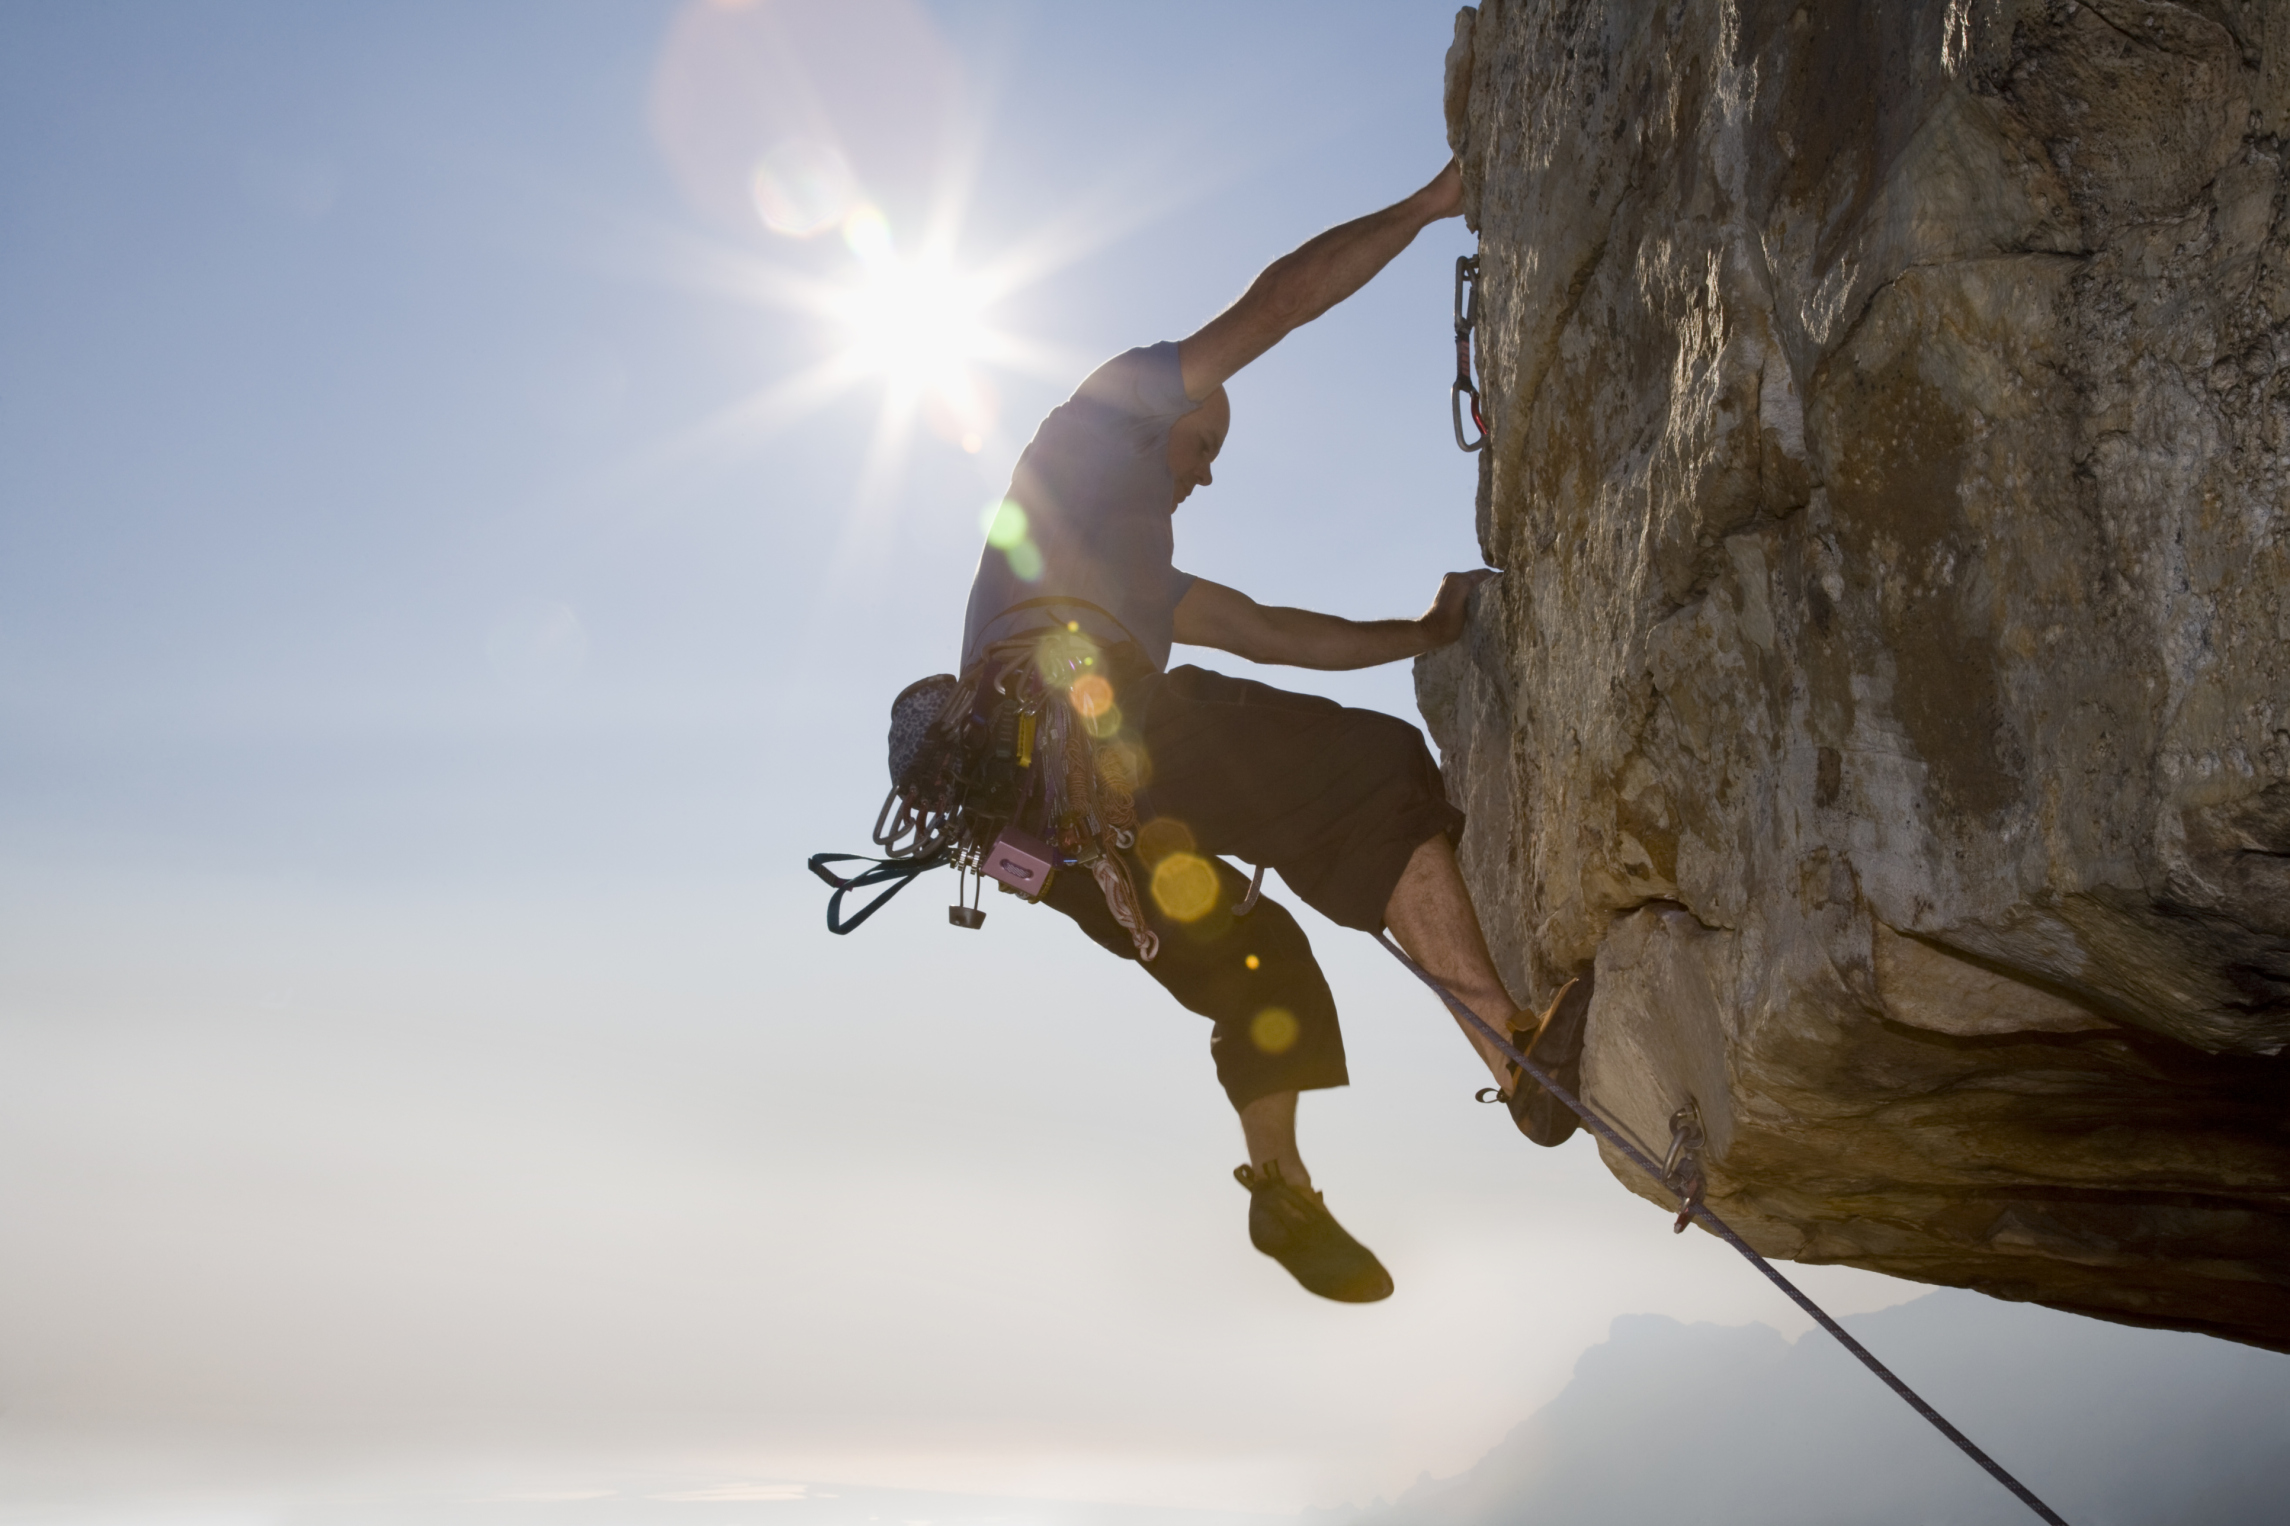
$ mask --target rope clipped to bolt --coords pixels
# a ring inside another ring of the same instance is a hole
[[[1690,1217],[1727,1242],[1921,1416],[2050,1526],[2068,1526],[2064,1520],[1903,1382],[1699,1199],[1699,1168],[1695,1168],[1689,1194],[1682,1194],[1679,1229]],[[1385,932],[1374,937],[1404,966],[1435,993],[1457,1018],[1480,1035],[1578,1116],[1596,1135],[1652,1178],[1672,1187],[1679,1151],[1674,1143],[1669,1173],[1511,1043],[1400,948]]]

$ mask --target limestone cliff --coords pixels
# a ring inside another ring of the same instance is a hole
[[[1460,18],[1446,101],[1483,266],[1479,361],[1491,430],[1478,511],[1485,556],[1508,572],[1479,602],[1468,641],[1419,665],[1418,692],[1470,825],[1463,858],[1506,971],[1525,997],[1596,960],[1587,1092],[1657,1147],[1688,1098],[1707,1120],[1712,1203],[1771,1255],[1851,1264],[2099,1315],[2290,1348],[2290,866],[2290,0],[1779,0],[1491,0]]]

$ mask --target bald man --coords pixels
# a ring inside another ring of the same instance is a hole
[[[1095,642],[1127,743],[1143,763],[1132,874],[1159,892],[1155,871],[1184,852],[1188,891],[1142,898],[1160,948],[1143,966],[1180,1004],[1212,1020],[1211,1050],[1219,1078],[1238,1114],[1249,1160],[1234,1173],[1250,1193],[1250,1239],[1312,1292],[1345,1302],[1375,1302],[1393,1291],[1389,1273],[1330,1214],[1299,1151],[1295,1123],[1299,1093],[1348,1082],[1335,1004],[1301,926],[1270,897],[1246,906],[1250,883],[1223,858],[1276,869],[1299,897],[1342,927],[1384,930],[1485,1020],[1571,1086],[1577,1079],[1588,982],[1576,981],[1541,1018],[1516,1006],[1494,966],[1453,854],[1462,821],[1417,728],[1395,718],[1168,661],[1173,642],[1218,649],[1261,664],[1344,671],[1412,658],[1458,639],[1473,590],[1498,574],[1488,569],[1448,573],[1422,616],[1369,622],[1267,605],[1173,566],[1173,513],[1207,485],[1232,421],[1224,383],[1284,337],[1360,289],[1427,225],[1459,213],[1459,176],[1453,164],[1404,201],[1321,234],[1266,268],[1234,304],[1187,338],[1129,351],[1100,366],[1041,426],[1018,464],[1008,498],[1020,511],[983,551],[965,618],[963,672],[1054,630]],[[1466,1028],[1519,1127],[1538,1143],[1557,1145],[1574,1130],[1573,1115]],[[1043,897],[1111,953],[1136,961],[1139,948],[1090,876],[1061,874]]]

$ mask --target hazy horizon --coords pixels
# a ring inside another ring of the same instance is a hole
[[[143,1519],[155,1484],[170,1505],[166,1518],[289,1520],[327,1526],[411,1519],[466,1526],[544,1517],[571,1526],[639,1526],[683,1520],[767,1519],[781,1526],[965,1526],[1495,1526],[1661,1526],[1689,1494],[1708,1526],[1876,1526],[1910,1519],[1999,1526],[2029,1518],[2022,1507],[1817,1329],[1787,1340],[1767,1322],[1725,1325],[1625,1314],[1573,1364],[1567,1384],[1464,1467],[1440,1478],[1425,1469],[1395,1496],[1253,1511],[878,1486],[712,1468],[690,1448],[595,1463],[567,1436],[459,1450],[439,1439],[389,1452],[323,1431],[268,1447],[115,1435],[99,1446],[76,1434],[16,1436],[1,1477],[0,1519]],[[1848,1327],[2078,1526],[2229,1526],[2258,1518],[2290,1481],[2290,1443],[2277,1418],[2290,1398],[2290,1357],[2215,1340],[2109,1325],[1942,1288],[1882,1312],[1847,1316]]]

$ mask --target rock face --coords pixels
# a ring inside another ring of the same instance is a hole
[[[1674,1109],[1695,1103],[1708,1130],[1710,1201],[1762,1249],[2290,1350],[2290,862],[2290,3],[2021,0],[1493,0],[1460,18],[1446,102],[1481,248],[1480,368],[1491,430],[1478,511],[1484,554],[1508,574],[1481,597],[1467,642],[1419,664],[1418,693],[1470,826],[1462,856],[1500,960],[1523,998],[1596,961],[1587,1092],[1660,1154]]]

